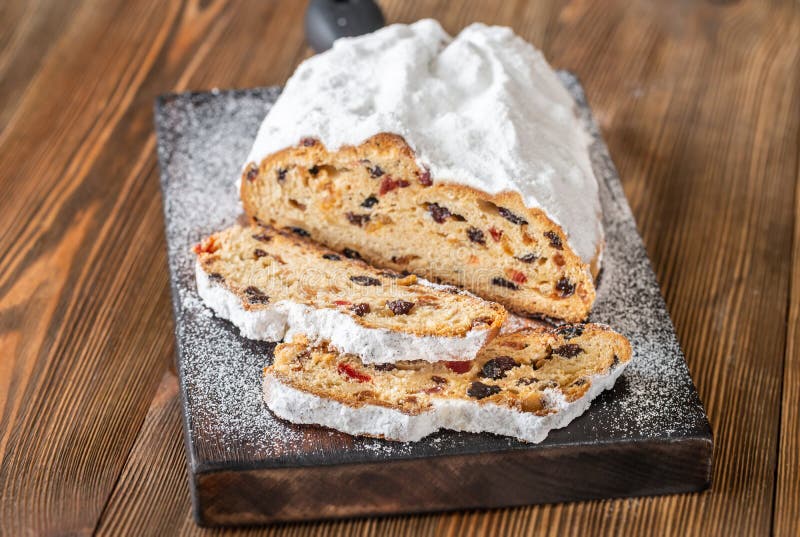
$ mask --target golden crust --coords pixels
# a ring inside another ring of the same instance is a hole
[[[260,221],[285,226],[303,226],[316,239],[337,250],[348,248],[358,251],[370,263],[400,271],[407,270],[435,280],[458,285],[523,315],[540,315],[575,322],[585,319],[596,297],[593,276],[597,271],[597,259],[586,266],[567,244],[564,231],[539,208],[527,208],[518,192],[502,192],[494,195],[437,178],[434,183],[417,164],[412,150],[400,136],[381,132],[357,146],[347,146],[329,153],[320,141],[308,140],[277,152],[244,170],[240,194],[246,213]],[[439,220],[430,218],[435,208]]]

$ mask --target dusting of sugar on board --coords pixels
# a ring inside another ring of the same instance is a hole
[[[271,344],[244,340],[233,326],[217,318],[202,304],[195,290],[193,245],[211,232],[229,226],[239,218],[241,211],[234,182],[264,115],[279,93],[279,87],[249,90],[167,96],[160,100],[156,112],[168,250],[176,322],[178,362],[192,462],[219,468],[236,461],[270,460],[270,464],[323,464],[335,448],[339,462],[366,462],[476,452],[475,434],[442,431],[416,443],[397,443],[368,438],[357,438],[316,427],[291,425],[272,416],[261,400],[261,371],[271,360]],[[552,431],[545,441],[537,445],[525,444],[510,438],[488,435],[490,451],[532,449],[574,443],[576,438],[607,442],[641,439],[668,439],[674,435],[708,436],[709,429],[701,403],[696,394],[662,298],[612,162],[589,113],[580,85],[573,76],[561,73],[561,79],[576,100],[588,131],[594,138],[591,150],[592,164],[599,181],[607,244],[595,308],[590,320],[608,324],[631,339],[635,355],[614,389],[601,394],[584,415],[563,429]],[[487,451],[485,440],[479,449]]]

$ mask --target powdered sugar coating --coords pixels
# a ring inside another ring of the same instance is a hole
[[[263,122],[247,160],[258,163],[273,152],[296,145],[304,137],[319,138],[329,150],[360,143],[379,132],[400,134],[414,151],[419,164],[429,168],[433,180],[466,185],[489,193],[518,192],[527,206],[541,208],[563,228],[573,249],[588,264],[598,252],[603,236],[597,180],[592,169],[588,148],[591,140],[576,115],[575,103],[541,53],[507,28],[473,23],[452,39],[435,20],[425,19],[410,25],[395,24],[363,36],[336,40],[332,49],[307,59],[299,66]]]
[[[327,341],[341,352],[358,355],[364,363],[392,363],[403,360],[446,361],[463,361],[472,360],[487,341],[491,331],[485,326],[472,328],[464,336],[419,336],[412,333],[363,326],[350,316],[332,308],[316,308],[288,300],[283,300],[259,309],[247,310],[243,307],[241,299],[223,285],[211,282],[198,262],[196,268],[197,291],[203,300],[219,317],[231,321],[240,331],[243,336],[251,339],[272,342],[290,340],[294,334],[303,334],[313,342]],[[417,279],[420,284],[435,286],[422,279]]]
[[[461,399],[433,398],[431,410],[414,415],[383,406],[367,404],[358,407],[346,405],[337,401],[323,398],[288,385],[271,375],[265,375],[263,383],[264,398],[268,407],[278,416],[294,423],[323,425],[349,434],[379,436],[395,441],[412,442],[418,441],[442,429],[477,433],[486,432],[517,438],[525,442],[538,443],[544,440],[551,430],[564,427],[577,417],[584,413],[593,399],[603,391],[611,388],[627,364],[621,364],[607,373],[590,376],[591,386],[581,398],[569,403],[560,390],[548,389],[544,391],[553,412],[545,416],[520,411],[491,403],[482,403]]]

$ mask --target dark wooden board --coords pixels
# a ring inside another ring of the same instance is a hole
[[[635,358],[613,390],[603,393],[583,416],[535,446],[500,436],[444,431],[416,443],[398,443],[354,437],[316,427],[298,427],[273,418],[260,399],[260,370],[269,362],[272,345],[242,339],[235,328],[213,316],[200,302],[194,287],[192,245],[208,233],[234,223],[239,215],[235,178],[261,120],[279,92],[279,88],[170,95],[157,100],[156,117],[178,353],[178,361],[191,489],[196,520],[203,525],[243,524],[553,502],[583,499],[699,491],[710,485],[712,446],[711,430],[690,377],[656,281],[610,157],[589,114],[581,88],[575,79],[564,73],[564,81],[575,96],[596,139],[591,152],[600,183],[607,239],[604,270],[591,320],[611,324],[631,339]]]

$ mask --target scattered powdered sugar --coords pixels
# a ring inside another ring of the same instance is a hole
[[[346,463],[491,450],[526,449],[577,442],[612,442],[643,438],[668,439],[674,436],[708,437],[711,431],[691,380],[669,318],[614,167],[590,115],[579,84],[570,74],[560,76],[576,99],[586,125],[595,140],[591,150],[595,173],[599,180],[607,243],[596,305],[591,320],[606,323],[630,338],[635,355],[613,389],[601,394],[584,414],[563,429],[552,431],[540,445],[525,444],[508,437],[485,435],[476,443],[476,434],[442,431],[415,443],[397,443],[368,438],[354,438],[338,432],[284,423],[267,410],[261,396],[262,368],[269,363],[274,345],[243,339],[234,326],[214,316],[200,301],[195,286],[193,245],[208,234],[233,224],[241,213],[234,181],[264,115],[279,93],[279,88],[166,96],[159,100],[156,111],[169,262],[173,294],[179,368],[192,465],[219,468],[232,461],[270,460],[272,464],[324,463],[333,446],[340,446],[336,459]]]

